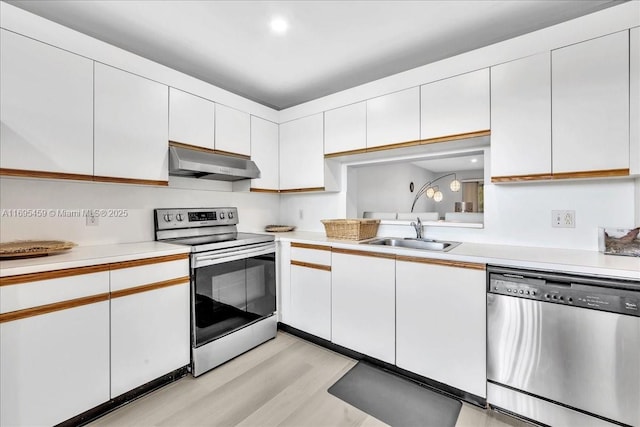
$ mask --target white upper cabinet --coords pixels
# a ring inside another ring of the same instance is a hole
[[[491,67],[491,176],[496,177],[551,174],[551,53],[547,52]]]
[[[169,140],[172,141],[206,148],[214,150],[214,127],[215,105],[212,101],[184,92],[174,88],[169,88]]]
[[[313,115],[280,124],[280,190],[307,189],[316,189],[324,187],[323,125],[323,113]]]
[[[640,175],[640,26],[630,30],[630,170],[631,174]]]
[[[260,170],[261,174],[260,178],[252,180],[251,184],[251,188],[258,189],[275,190],[279,190],[279,158],[278,154],[279,132],[278,125],[272,122],[253,116],[251,116],[251,145],[252,159],[256,164]]]
[[[216,112],[215,117],[215,149],[220,151],[247,156],[251,156],[251,131],[250,114],[219,104],[215,104],[215,108]]]
[[[95,68],[95,175],[99,176],[154,181],[168,181],[168,87],[161,84],[115,68],[96,63]]]
[[[418,140],[420,139],[420,93],[419,88],[415,87],[375,98],[366,101],[367,115],[366,124],[367,148]]]
[[[483,69],[423,85],[421,89],[421,110],[420,114],[421,130],[421,139],[427,139],[479,131],[490,129],[490,92],[489,69]]]
[[[65,51],[4,30],[0,30],[0,167],[4,168],[88,175],[93,175],[93,61]]]
[[[366,148],[367,142],[367,102],[361,102],[324,112],[324,124],[325,140],[324,153],[329,154],[357,150]]]
[[[570,172],[597,171],[629,168],[629,31],[623,31],[552,51],[552,170],[554,174]]]

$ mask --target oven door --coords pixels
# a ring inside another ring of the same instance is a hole
[[[198,347],[273,314],[276,308],[275,243],[271,242],[192,255],[192,339],[193,347]]]

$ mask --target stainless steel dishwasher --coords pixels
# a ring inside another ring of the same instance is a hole
[[[640,426],[640,281],[572,275],[489,266],[487,270],[488,279],[487,308],[487,401],[492,406],[552,426],[627,425]]]

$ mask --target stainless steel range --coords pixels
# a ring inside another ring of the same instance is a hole
[[[156,241],[191,246],[190,266],[191,270],[191,334],[192,350],[191,373],[197,376],[274,337],[277,331],[276,303],[275,243],[272,235],[241,233],[237,231],[238,213],[236,208],[196,208],[190,209],[156,209],[154,213]]]

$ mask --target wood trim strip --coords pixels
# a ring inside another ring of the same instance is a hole
[[[94,179],[93,175],[52,172],[43,171],[27,170],[4,168],[0,168],[0,175],[6,176],[23,177],[34,178],[57,179],[88,181],[93,181]]]
[[[561,173],[552,173],[552,179],[565,179],[588,178],[596,178],[617,177],[630,176],[630,171],[628,168],[626,169],[597,170],[589,171],[569,172]]]
[[[248,155],[247,155],[231,152],[220,150],[215,149],[214,152],[216,154],[230,156],[246,160],[250,160],[252,158]]]
[[[292,265],[308,268],[321,270],[326,271],[331,271],[331,266],[324,265],[306,262],[294,260],[291,260],[290,263]]]
[[[392,259],[396,259],[396,255],[394,254],[381,253],[377,252],[372,252],[357,250],[345,249],[332,247],[332,252],[337,253],[360,256],[379,258]]]
[[[191,150],[198,151],[215,154],[215,150],[204,147],[198,146],[171,140],[169,140],[168,143],[169,146],[174,146],[180,148],[190,149]]]
[[[182,284],[189,283],[190,279],[188,275],[183,277],[181,277],[168,280],[134,287],[111,292],[110,295],[111,299],[123,297],[135,294],[140,293],[151,291],[163,288]]]
[[[267,193],[272,193],[279,194],[280,192],[280,190],[273,189],[269,189],[257,188],[251,187],[250,190],[250,192]]]
[[[367,148],[350,150],[345,151],[328,153],[324,154],[324,159],[338,157],[349,155],[359,154],[363,154],[367,152]]]
[[[157,186],[168,186],[168,181],[139,179],[89,175],[65,173],[41,171],[0,168],[0,175],[7,176],[34,178],[53,179],[76,180],[83,181],[106,182],[129,184],[156,185]]]
[[[96,273],[100,272],[109,271],[111,265],[107,264],[100,264],[102,265],[97,265],[64,269],[18,275],[2,277],[0,277],[0,286],[14,285],[38,281],[54,279],[79,275]]]
[[[280,193],[293,193],[308,192],[325,191],[325,187],[309,187],[311,188],[307,188],[287,189],[279,190]]]
[[[111,263],[57,270],[2,277],[0,277],[0,286],[4,286],[20,284],[31,282],[61,278],[78,275],[89,274],[119,269],[179,260],[185,260],[189,258],[189,253],[171,255]]]
[[[189,254],[187,253],[178,254],[170,255],[127,261],[118,262],[109,264],[110,270],[114,270],[135,267],[153,264],[173,261],[180,260],[185,260],[189,258]]]
[[[444,142],[479,137],[488,136],[492,135],[490,129],[485,129],[487,130],[482,130],[464,133],[444,136],[425,139],[419,141],[421,145],[428,144]]]
[[[110,300],[109,299],[109,292],[95,295],[44,305],[16,311],[0,314],[0,323],[8,322],[50,313],[96,303]]]
[[[99,182],[104,182],[126,184],[151,185],[158,186],[168,186],[168,181],[158,180],[153,180],[130,178],[115,177],[101,176],[94,176],[92,181]]]
[[[317,250],[332,251],[332,250],[331,246],[327,246],[314,244],[303,243],[297,242],[292,242],[291,245],[292,249],[294,247],[299,248],[312,249]]]
[[[180,148],[191,149],[189,150],[199,151],[207,153],[231,156],[239,158],[246,160],[250,160],[250,156],[246,155],[222,150],[212,149],[204,147],[198,146],[171,140],[169,140],[168,145]]]
[[[373,152],[390,150],[402,148],[437,143],[477,137],[490,136],[491,131],[488,129],[465,133],[449,135],[438,137],[402,142],[389,144],[373,147],[330,153],[324,155],[325,159],[329,158]]]
[[[462,268],[480,270],[486,270],[486,264],[448,260],[416,257],[399,255],[396,258],[397,261],[403,261],[408,262],[428,264]]]
[[[508,176],[491,176],[491,182],[495,183],[521,182],[528,181],[551,180],[553,175],[545,173],[545,174],[520,175]]]

